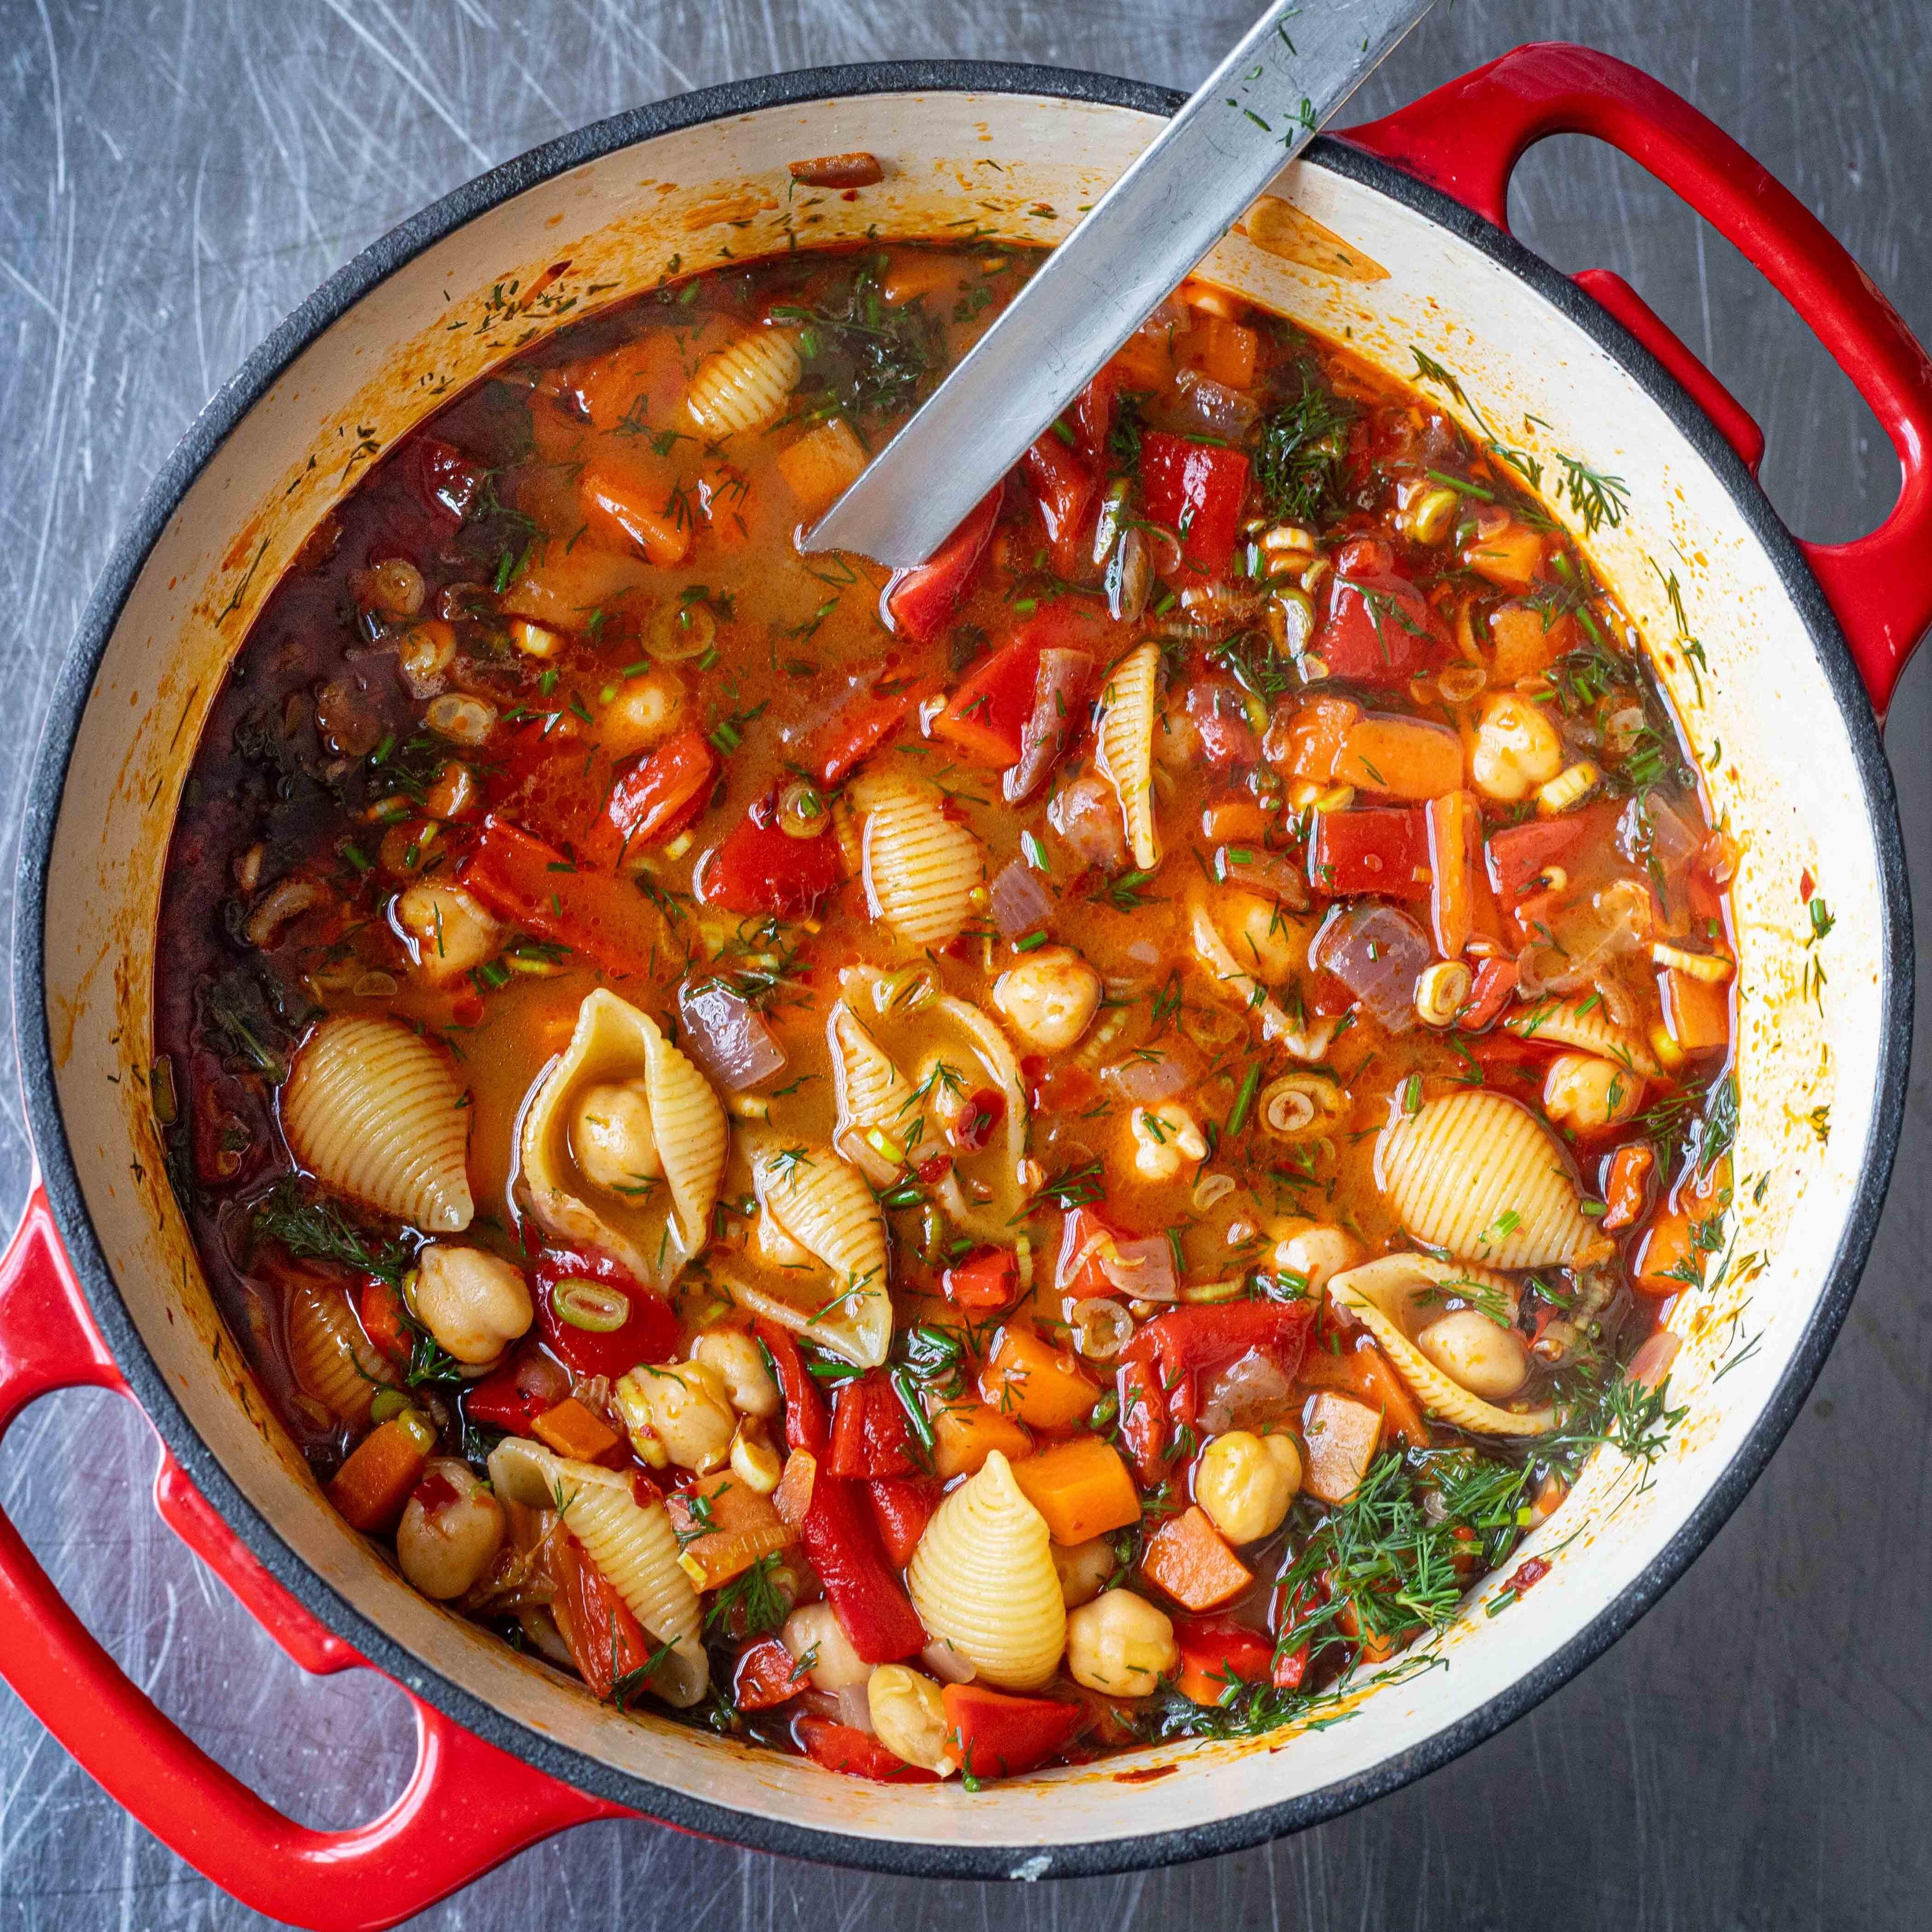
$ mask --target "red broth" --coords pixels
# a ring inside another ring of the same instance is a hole
[[[548,337],[406,437],[316,530],[258,618],[212,709],[179,811],[157,940],[156,1112],[173,1182],[224,1308],[320,1484],[414,1582],[628,1709],[642,1701],[868,1778],[997,1777],[1166,1736],[1262,1732],[1316,1711],[1353,1665],[1416,1656],[1564,1493],[1597,1442],[1654,1456],[1672,1422],[1647,1340],[1702,1277],[1730,1195],[1728,852],[1615,594],[1529,484],[1543,471],[1331,342],[1192,284],[1144,327],[930,566],[891,579],[861,558],[802,556],[794,540],[1011,297],[1035,258],[990,245],[802,254],[672,284]],[[1576,465],[1564,473],[1586,532],[1622,514],[1622,485]]]

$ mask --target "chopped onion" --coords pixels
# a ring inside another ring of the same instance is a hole
[[[1003,938],[1010,940],[1043,923],[1053,910],[1054,902],[1048,887],[1024,860],[1015,860],[996,875],[989,889],[990,910],[994,925]]]
[[[1179,414],[1190,424],[1214,436],[1234,440],[1244,440],[1260,415],[1259,406],[1252,397],[1194,371],[1183,370],[1175,380],[1184,394]]]
[[[1669,1373],[1681,1346],[1681,1339],[1676,1333],[1664,1329],[1652,1334],[1638,1348],[1625,1370],[1627,1378],[1634,1384],[1653,1390],[1661,1387]]]
[[[1292,1381],[1278,1362],[1263,1351],[1252,1349],[1209,1381],[1202,1389],[1198,1426],[1204,1438],[1276,1419],[1287,1408]]]
[[[1136,1106],[1155,1105],[1177,1097],[1196,1084],[1202,1071],[1195,1054],[1150,1048],[1103,1070],[1103,1078],[1112,1082],[1126,1100]]]
[[[943,1640],[938,1640],[928,1645],[920,1655],[928,1671],[943,1683],[963,1684],[973,1681],[977,1672],[970,1660]]]
[[[838,1708],[838,1721],[869,1736],[874,1734],[874,1726],[871,1714],[868,1690],[866,1684],[845,1685],[833,1694]]]
[[[1086,651],[1051,646],[1041,652],[1036,676],[1032,713],[1022,730],[1020,759],[1004,773],[1002,790],[1008,803],[1022,803],[1052,772],[1080,722],[1081,702],[1094,661]]]
[[[1179,1284],[1172,1247],[1166,1234],[1141,1238],[1117,1238],[1100,1249],[1096,1257],[1103,1274],[1115,1288],[1135,1299],[1149,1301],[1172,1301],[1178,1299]]]
[[[1338,910],[1324,923],[1310,948],[1310,964],[1340,980],[1384,1028],[1393,1034],[1406,1032],[1415,1022],[1414,996],[1416,979],[1434,957],[1432,944],[1415,920],[1390,905],[1364,903]]]
[[[772,1076],[786,1066],[786,1055],[757,1011],[742,997],[716,979],[688,982],[678,992],[683,1033],[680,1042],[710,1078],[729,1091],[742,1090]]]

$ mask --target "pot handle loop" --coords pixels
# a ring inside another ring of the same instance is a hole
[[[1905,662],[1932,619],[1932,362],[1881,292],[1821,223],[1766,170],[1708,118],[1653,78],[1612,56],[1579,46],[1549,42],[1520,47],[1384,118],[1348,130],[1342,137],[1416,176],[1507,231],[1508,181],[1528,147],[1554,134],[1588,134],[1614,146],[1678,194],[1754,263],[1818,336],[1886,428],[1902,467],[1901,494],[1879,528],[1849,543],[1799,544],[1839,620],[1880,718]],[[1594,270],[1576,277],[1689,390],[1752,470],[1764,444],[1761,430],[1713,376],[1620,278]]]
[[[88,1773],[158,1838],[218,1885],[259,1912],[316,1932],[376,1932],[427,1907],[532,1843],[590,1818],[634,1815],[620,1805],[580,1792],[474,1736],[432,1706],[412,1696],[418,1755],[406,1788],[387,1812],[351,1831],[323,1832],[298,1825],[267,1804],[190,1741],[116,1665],[68,1607],[10,1521],[0,1514],[0,1668],[14,1690]],[[89,1384],[131,1395],[95,1325],[61,1244],[45,1190],[37,1174],[24,1216],[0,1262],[0,1434],[40,1394]],[[372,1666],[310,1615],[241,1542],[165,1451],[155,1492],[162,1515],[235,1592],[296,1662],[313,1673]]]

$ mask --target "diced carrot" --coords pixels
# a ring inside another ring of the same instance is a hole
[[[1174,374],[1174,336],[1172,326],[1158,318],[1136,330],[1109,361],[1106,370],[1117,376],[1118,389],[1140,392],[1162,389],[1171,385]]]
[[[980,1392],[984,1401],[1032,1426],[1051,1430],[1067,1429],[1087,1416],[1099,1398],[1099,1389],[1070,1352],[1056,1349],[1028,1326],[1011,1322],[1001,1328],[980,1376]]]
[[[1600,1226],[1604,1232],[1616,1232],[1634,1224],[1642,1212],[1647,1198],[1648,1179],[1655,1163],[1652,1150],[1648,1144],[1634,1143],[1619,1148],[1611,1158],[1604,1192],[1606,1209]]]
[[[1297,1378],[1306,1387],[1344,1391],[1358,1397],[1382,1418],[1382,1436],[1386,1441],[1399,1436],[1418,1448],[1429,1447],[1431,1438],[1423,1416],[1406,1388],[1370,1336],[1358,1333],[1352,1348],[1346,1342],[1338,1353],[1318,1344],[1310,1346],[1303,1357]]]
[[[795,1528],[802,1524],[809,1509],[818,1476],[818,1458],[812,1451],[802,1448],[794,1450],[788,1456],[771,1499],[776,1510],[782,1520]]]
[[[1240,324],[1197,308],[1192,326],[1176,344],[1184,364],[1228,388],[1248,390],[1254,382],[1258,340],[1255,332]]]
[[[650,421],[652,402],[682,389],[683,374],[680,352],[669,331],[653,330],[604,354],[571,365],[562,374],[579,410],[597,430],[609,433],[626,422]]]
[[[1348,700],[1321,697],[1301,706],[1288,728],[1288,770],[1298,777],[1324,784],[1332,782],[1350,733],[1362,715],[1360,707]]]
[[[934,1461],[936,1472],[943,1478],[976,1473],[994,1449],[1016,1461],[1031,1452],[1032,1440],[1027,1430],[1017,1420],[985,1403],[963,1400],[949,1402],[930,1418],[934,1438]]]
[[[732,1700],[740,1710],[754,1711],[769,1709],[790,1701],[806,1688],[806,1681],[789,1650],[775,1636],[757,1642],[742,1653],[733,1677]]]
[[[1526,590],[1533,581],[1544,555],[1544,541],[1538,532],[1513,519],[1491,536],[1477,536],[1462,551],[1463,563],[1500,587],[1518,592]]]
[[[766,1556],[791,1546],[799,1532],[780,1515],[772,1499],[760,1495],[728,1471],[699,1480],[689,1490],[672,1492],[665,1504],[681,1546],[678,1561],[698,1588],[712,1588],[738,1576]]]
[[[692,521],[688,511],[680,514],[676,478],[668,472],[662,476],[639,466],[618,467],[607,460],[581,471],[578,482],[578,505],[594,538],[613,548],[632,548],[660,568],[674,566],[686,560],[692,545]]]
[[[1144,1576],[1185,1608],[1197,1612],[1208,1611],[1230,1600],[1252,1583],[1252,1573],[1235,1556],[1201,1507],[1194,1505],[1166,1521],[1148,1539],[1142,1567]]]
[[[1330,1504],[1346,1502],[1358,1490],[1373,1460],[1384,1429],[1384,1418],[1376,1408],[1352,1396],[1324,1389],[1311,1398],[1304,1412],[1303,1431],[1306,1450],[1304,1481],[1307,1492]]]
[[[1372,712],[1358,717],[1348,728],[1332,773],[1334,782],[1414,802],[1436,800],[1458,791],[1464,782],[1462,746],[1458,734],[1449,727],[1418,718]]]
[[[1570,621],[1566,616],[1550,622],[1544,611],[1528,603],[1510,603],[1497,610],[1490,618],[1490,631],[1492,648],[1492,676],[1496,686],[1505,687],[1540,674],[1569,647]]]
[[[411,1493],[422,1475],[434,1436],[421,1416],[411,1414],[396,1416],[374,1429],[350,1454],[326,1489],[328,1498],[351,1527],[366,1534],[385,1534],[394,1531]]]
[[[1248,800],[1228,799],[1216,801],[1203,807],[1201,823],[1204,841],[1210,844],[1260,842],[1268,830],[1269,819],[1259,807]]]
[[[1054,1540],[1068,1546],[1138,1522],[1141,1505],[1134,1484],[1119,1454],[1108,1442],[1097,1436],[1082,1435],[1046,1446],[1032,1456],[1012,1463],[1012,1472],[1018,1486],[1043,1516]]]
[[[616,1431],[574,1396],[538,1414],[531,1424],[531,1434],[560,1455],[586,1462],[596,1462],[621,1440]]]
[[[854,432],[842,418],[833,417],[778,453],[774,460],[806,520],[814,520],[848,489],[867,465],[867,453]]]
[[[956,287],[962,278],[956,256],[896,252],[880,286],[880,298],[889,306],[898,306]]]
[[[1690,1213],[1680,1208],[1665,1210],[1652,1224],[1640,1243],[1631,1269],[1632,1284],[1642,1293],[1654,1297],[1670,1297],[1700,1285],[1704,1274],[1704,1252],[1696,1245]]]
[[[1477,855],[1480,837],[1480,809],[1474,795],[1460,788],[1430,800],[1426,808],[1426,824],[1432,880],[1431,917],[1436,948],[1446,961],[1459,958],[1475,928],[1474,898]]]
[[[1730,994],[1727,986],[1714,985],[1673,968],[1666,968],[1658,976],[1664,1023],[1672,1042],[1685,1054],[1716,1052],[1728,1045],[1730,1039]]]

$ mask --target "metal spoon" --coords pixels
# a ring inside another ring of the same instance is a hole
[[[896,568],[925,562],[1328,120],[1432,4],[1432,0],[1301,0],[1272,7],[1055,250],[980,340],[801,542],[806,551],[853,550]]]

